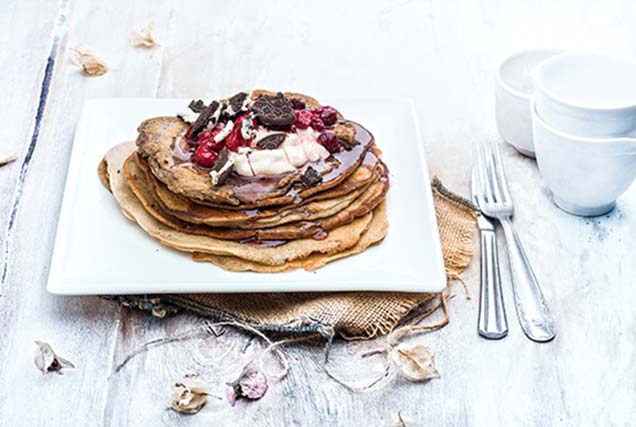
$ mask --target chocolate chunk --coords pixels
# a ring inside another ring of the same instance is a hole
[[[308,188],[313,187],[321,183],[323,179],[321,175],[313,168],[309,166],[304,173],[300,178],[303,185]]]
[[[221,172],[213,177],[213,181],[214,185],[222,185],[231,173],[233,169],[230,164],[230,167],[225,167],[228,161],[230,161],[228,149],[224,147],[219,154],[212,167],[211,176],[215,172]]]
[[[200,100],[192,100],[188,106],[192,111],[196,113],[200,113],[204,111],[206,107],[204,102],[203,101],[199,99]]]
[[[271,134],[259,140],[256,144],[258,148],[265,149],[275,149],[279,147],[284,141],[287,135],[283,133],[274,133],[276,134]]]
[[[214,171],[220,171],[228,160],[229,158],[229,151],[225,146],[219,153],[218,157],[217,158],[213,164],[212,169]]]
[[[228,107],[225,111],[231,119],[239,114],[242,110],[246,99],[248,94],[244,92],[240,92],[230,98],[228,102]]]
[[[339,138],[338,140],[341,146],[345,148],[346,151],[350,151],[356,145],[358,144],[350,142],[349,141],[345,139]]]
[[[214,101],[200,113],[198,117],[192,125],[191,135],[196,138],[201,131],[210,123],[212,127],[216,125],[217,118],[214,117],[216,111],[219,107],[219,103],[216,101]]]
[[[295,119],[293,106],[289,100],[281,93],[279,92],[276,96],[262,95],[257,99],[252,108],[257,118],[263,125],[273,127],[280,127],[287,126],[293,123]]]

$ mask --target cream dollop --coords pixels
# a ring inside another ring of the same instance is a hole
[[[330,153],[322,145],[317,142],[318,132],[312,129],[300,130],[296,133],[287,134],[285,140],[278,148],[269,150],[263,149],[257,149],[256,143],[261,139],[273,133],[280,133],[260,129],[257,132],[251,147],[241,147],[239,152],[231,155],[234,165],[234,172],[242,176],[273,176],[291,172],[301,167],[308,162],[314,162],[329,157]]]

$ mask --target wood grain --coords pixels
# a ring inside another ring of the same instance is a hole
[[[201,320],[185,315],[161,321],[99,299],[51,296],[44,291],[74,130],[83,100],[103,96],[187,97],[221,96],[249,86],[297,90],[325,99],[368,95],[413,97],[431,169],[451,188],[466,193],[470,166],[470,143],[482,139],[497,139],[492,105],[493,77],[498,62],[509,53],[528,47],[593,48],[636,55],[636,4],[626,0],[600,2],[467,0],[311,2],[189,2],[113,1],[105,3],[74,0],[62,3],[12,0],[0,12],[0,53],[11,61],[0,61],[1,112],[10,124],[0,134],[20,151],[20,160],[0,169],[0,220],[4,274],[0,304],[0,425],[133,425],[392,425],[398,413],[423,425],[633,425],[636,413],[635,321],[634,312],[636,265],[629,259],[636,240],[636,186],[620,198],[618,208],[608,216],[587,220],[566,215],[552,205],[534,163],[506,146],[503,154],[517,207],[515,221],[557,320],[557,339],[543,346],[528,341],[517,326],[509,287],[504,287],[511,328],[510,336],[499,342],[485,341],[476,335],[477,299],[465,300],[461,291],[451,302],[452,324],[439,332],[411,338],[435,351],[442,379],[416,385],[394,378],[369,393],[351,394],[322,372],[322,342],[286,348],[292,368],[286,380],[274,382],[262,401],[231,406],[214,398],[197,416],[182,416],[164,408],[172,381],[187,373],[199,373],[219,396],[245,363],[262,351],[264,343],[228,328],[223,335],[160,347],[134,359],[117,374],[112,369],[125,355],[147,341],[189,329]],[[380,359],[359,359],[359,352],[379,345],[376,341],[334,345],[332,368],[352,381],[362,381],[381,370]],[[33,340],[45,340],[79,367],[62,375],[41,375],[32,364]],[[69,61],[69,48],[91,49],[113,69],[103,77],[85,78]],[[148,50],[129,47],[129,32],[153,20],[159,47]],[[478,266],[472,265],[464,277],[476,296]],[[508,280],[506,259],[502,259],[504,283]],[[51,80],[43,85],[48,63]]]

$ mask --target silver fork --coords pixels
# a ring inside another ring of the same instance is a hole
[[[498,220],[502,226],[507,243],[516,311],[521,326],[525,334],[534,341],[543,342],[553,339],[555,335],[552,317],[542,292],[520,240],[511,221],[513,213],[513,205],[503,167],[500,150],[496,144],[482,143],[475,148],[476,180],[478,205],[484,214]]]
[[[496,236],[496,221],[478,212],[477,220],[480,233],[480,294],[478,324],[478,331],[480,335],[490,339],[499,339],[505,337],[508,332],[508,324],[502,295]],[[477,191],[476,167],[474,165],[471,180],[471,191],[474,202],[479,206]]]

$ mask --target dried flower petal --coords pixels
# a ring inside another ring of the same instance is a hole
[[[0,151],[0,166],[7,164],[17,159],[17,154],[15,151],[1,150]]]
[[[35,341],[38,347],[36,349],[34,353],[34,362],[37,368],[44,374],[55,371],[61,374],[61,370],[64,368],[74,368],[75,366],[69,361],[55,354],[52,348],[47,342]]]
[[[79,50],[77,49],[72,49],[73,53],[71,57],[72,62],[76,65],[82,68],[83,73],[87,76],[99,76],[105,74],[109,69],[106,63],[96,57],[92,52]]]
[[[195,378],[183,378],[183,379],[175,383],[173,387],[173,395],[168,407],[176,411],[187,414],[195,414],[206,404],[209,393],[207,386],[203,381]]]
[[[435,366],[433,352],[423,345],[418,344],[414,346],[400,345],[392,351],[392,358],[400,373],[404,377],[410,381],[419,382],[441,377]]]
[[[393,427],[410,427],[415,425],[415,423],[411,418],[404,416],[399,410],[394,420],[391,425]]]
[[[131,39],[131,45],[134,47],[139,47],[150,48],[155,46],[156,42],[153,32],[153,26],[151,22],[143,28],[137,31],[133,31]]]
[[[261,372],[251,363],[248,363],[244,368],[239,378],[235,381],[227,384],[226,395],[231,406],[234,406],[237,399],[242,397],[252,400],[258,400],[264,396],[268,389],[267,377]]]

